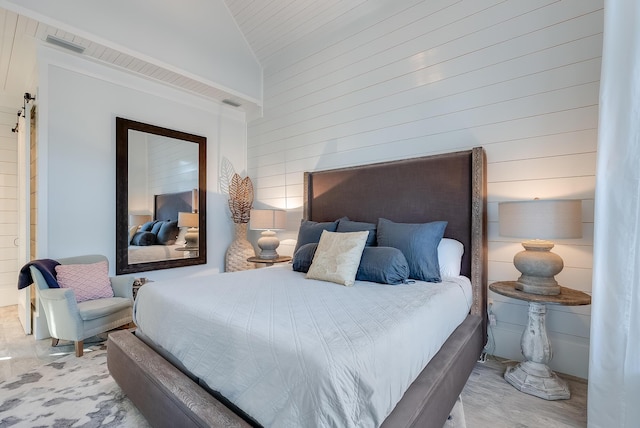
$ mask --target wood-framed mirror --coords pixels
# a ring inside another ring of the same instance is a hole
[[[206,137],[196,135],[117,117],[116,122],[116,275],[202,264],[206,262]]]

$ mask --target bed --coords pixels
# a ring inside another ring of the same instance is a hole
[[[400,391],[401,398],[383,420],[374,423],[386,427],[442,427],[482,350],[486,340],[486,242],[485,159],[481,147],[472,150],[420,158],[305,174],[305,197],[304,218],[320,222],[331,221],[344,216],[366,222],[374,222],[381,217],[404,223],[421,223],[445,219],[448,223],[445,236],[460,241],[466,249],[462,258],[461,272],[469,281],[469,311],[462,314],[462,321],[447,338],[414,380],[410,379],[405,392]],[[145,335],[146,331],[116,333],[109,336],[108,363],[110,373],[128,396],[154,426],[252,426],[256,422],[240,408],[218,394],[212,392],[205,381],[167,351],[172,346],[171,337],[180,337],[180,326],[174,333],[166,332],[169,339],[160,345]],[[257,286],[263,276],[256,270],[242,275],[255,276],[253,290],[266,293],[270,285]],[[206,293],[206,286],[195,280],[194,293]],[[179,312],[183,306],[194,305],[181,300],[175,302],[175,311]],[[272,267],[273,276],[288,268]],[[369,293],[375,288],[352,287]],[[145,303],[152,304],[150,293]],[[228,340],[233,340],[233,335],[229,333]],[[169,286],[159,285],[158,290]]]
[[[142,240],[137,240],[142,236],[142,232],[137,232],[131,237],[128,249],[128,264],[135,264],[161,261],[173,259],[179,259],[192,256],[191,252],[179,251],[185,245],[183,233],[169,243],[165,244],[158,244],[156,238],[151,246]],[[173,222],[173,226],[178,230],[177,224],[179,212],[192,212],[193,200],[193,191],[188,191],[154,195],[154,221]],[[145,245],[135,245],[135,243],[143,244]]]

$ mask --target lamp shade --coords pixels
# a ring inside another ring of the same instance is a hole
[[[283,210],[273,210],[269,209],[267,210],[251,210],[250,215],[250,228],[254,230],[271,230],[284,229],[286,226],[286,212]]]
[[[198,219],[199,213],[178,212],[178,227],[199,227],[199,217]]]
[[[129,214],[129,225],[132,226],[138,226],[150,221],[152,219],[150,214]]]
[[[582,204],[581,200],[535,200],[528,201],[499,202],[499,235],[504,236],[531,239],[549,239],[580,238],[582,234],[582,216],[581,212]]]

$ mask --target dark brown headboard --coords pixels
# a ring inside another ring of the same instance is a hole
[[[305,173],[304,219],[318,221],[332,221],[347,215],[351,220],[377,223],[378,218],[382,217],[396,222],[417,223],[441,220],[449,221],[444,236],[456,239],[463,243],[465,249],[461,269],[462,274],[470,278],[474,287],[474,307],[471,312],[485,316],[486,296],[486,162],[482,147],[466,151],[331,170]]]
[[[154,195],[154,220],[167,221],[165,220],[178,221],[178,212],[192,212],[192,205],[193,191],[184,191],[186,192],[171,193]]]

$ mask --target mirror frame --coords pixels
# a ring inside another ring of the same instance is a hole
[[[206,137],[196,135],[139,122],[116,116],[116,270],[117,275],[195,265],[206,264],[207,257],[206,210],[206,151],[207,141]],[[164,260],[160,261],[130,264],[128,260],[128,179],[128,140],[129,130],[138,131],[172,138],[192,142],[198,145],[198,203],[199,225],[199,251],[197,257]]]

